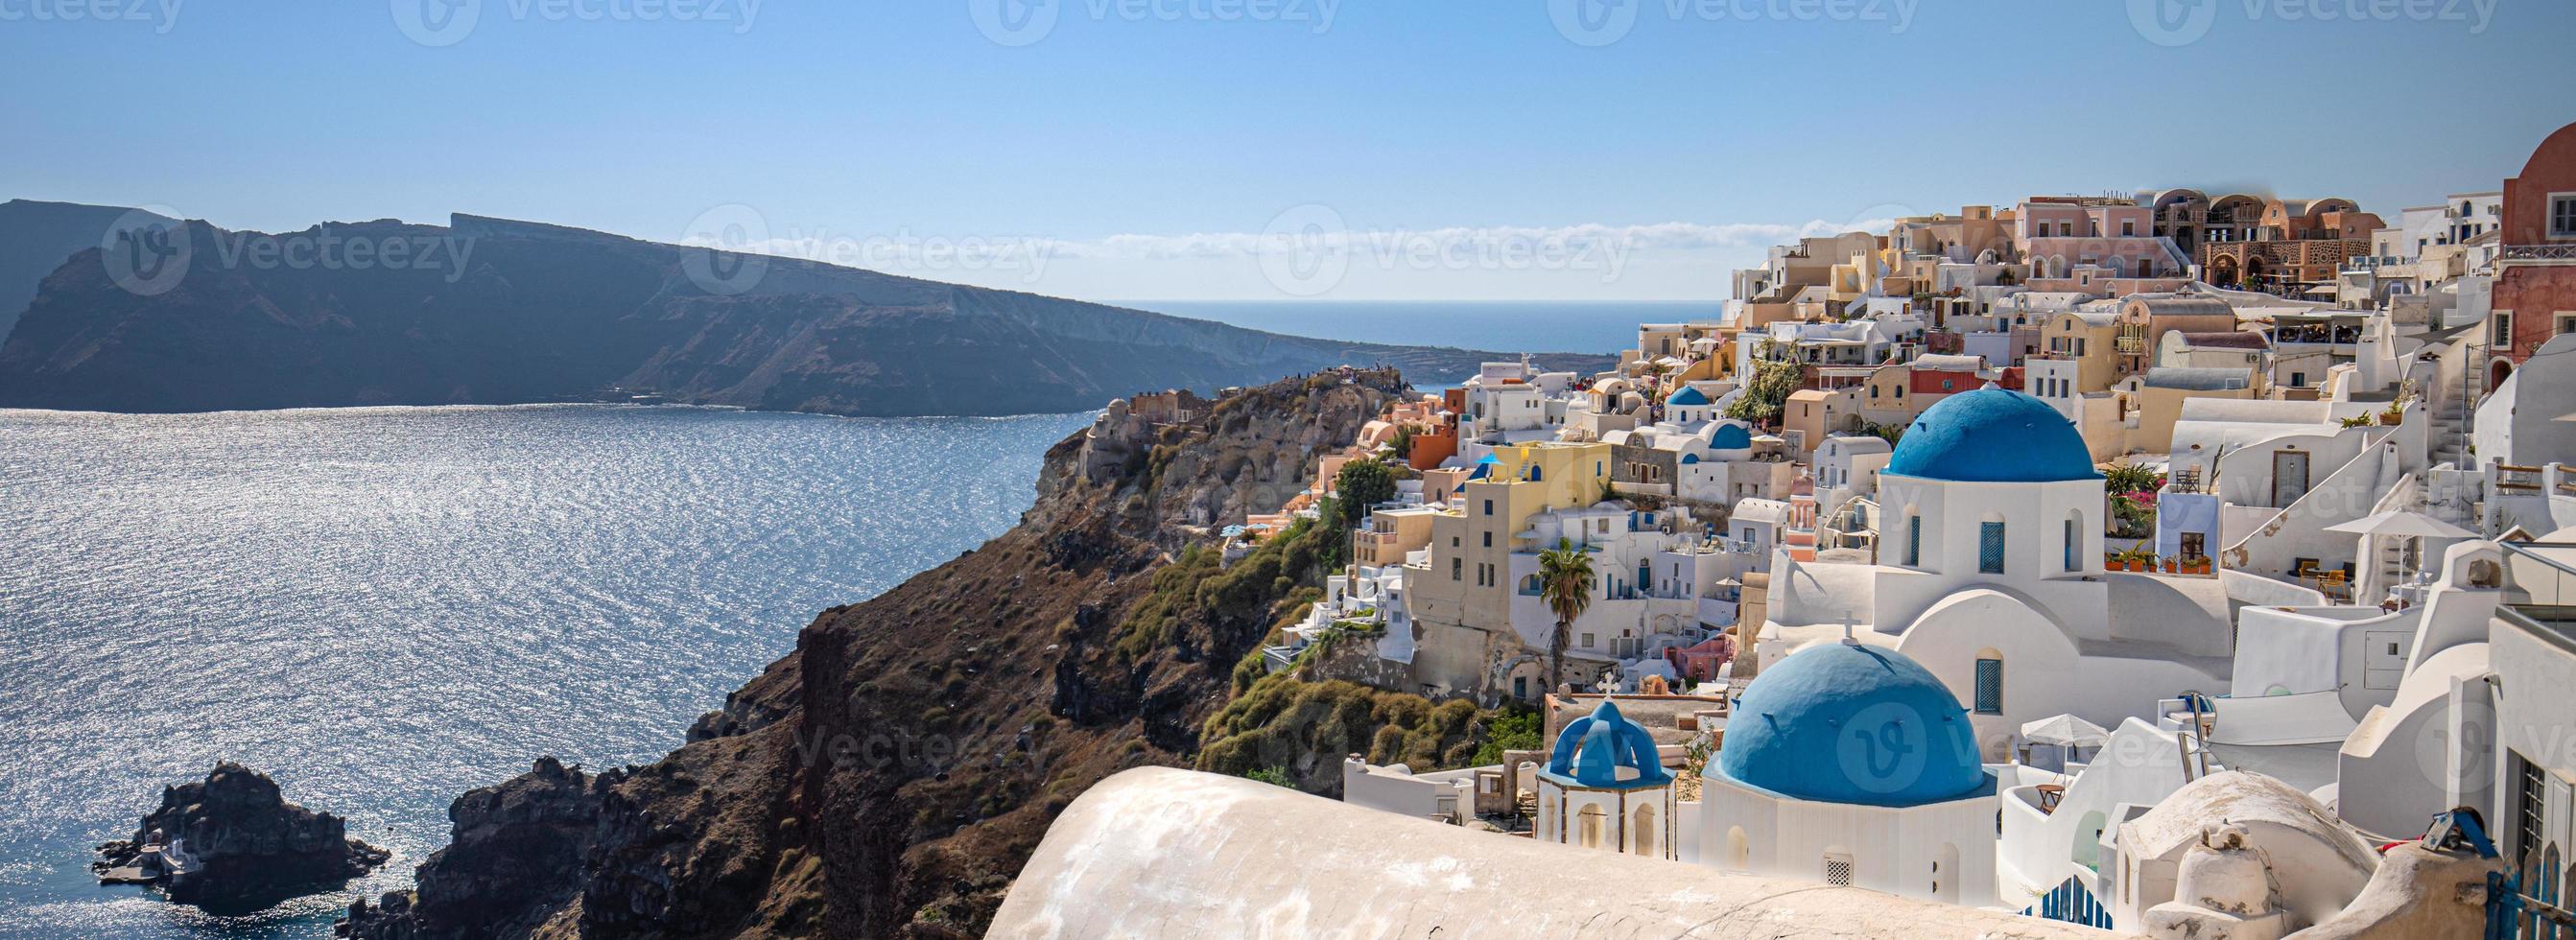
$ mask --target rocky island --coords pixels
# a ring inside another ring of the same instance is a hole
[[[92,865],[104,884],[149,884],[161,888],[172,901],[197,905],[215,913],[244,913],[264,909],[289,898],[331,889],[383,866],[391,853],[347,836],[344,819],[284,801],[279,785],[261,772],[229,761],[218,764],[203,781],[165,787],[159,807],[143,818],[131,839],[100,845],[100,860]]]

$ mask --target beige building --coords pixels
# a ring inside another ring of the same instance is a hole
[[[1440,512],[1427,506],[1381,510],[1371,513],[1367,527],[1352,532],[1354,564],[1364,567],[1401,566],[1408,553],[1426,548],[1432,536],[1433,520]]]
[[[1525,688],[1547,689],[1543,665],[1533,660],[1512,627],[1512,552],[1552,547],[1521,544],[1532,515],[1546,511],[1590,506],[1606,497],[1611,477],[1611,444],[1547,442],[1500,449],[1450,500],[1448,509],[1431,513],[1427,560],[1404,569],[1406,598],[1418,633],[1413,666],[1416,684],[1431,692],[1493,695],[1519,677]]]
[[[2262,397],[2261,370],[2252,368],[2155,368],[2146,373],[2139,385],[2137,425],[2129,435],[2128,448],[2131,452],[2164,453],[2171,451],[2174,428],[2185,400],[2193,398],[2248,400]]]
[[[1794,459],[1804,462],[1829,433],[1850,428],[1852,421],[1860,416],[1864,400],[1862,394],[1863,386],[1856,385],[1832,390],[1806,389],[1793,393],[1783,405],[1782,436],[1787,440]]]
[[[2114,311],[2071,310],[2050,315],[2042,322],[2039,357],[2075,363],[2071,387],[2066,394],[2080,394],[2106,390],[2121,377],[2116,342],[2119,331],[2119,315]]]

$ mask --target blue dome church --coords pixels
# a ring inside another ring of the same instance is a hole
[[[1996,778],[1984,769],[1965,709],[1939,678],[1900,652],[1849,640],[1813,644],[1764,669],[1731,705],[1719,752],[1702,773],[1700,860],[1728,870],[1848,885],[1972,906],[1995,903]]]
[[[1674,858],[1675,777],[1663,765],[1658,746],[1649,731],[1622,715],[1614,700],[1605,698],[1590,715],[1566,724],[1553,745],[1547,765],[1537,775],[1538,818],[1535,837],[1564,844],[1667,859]]]

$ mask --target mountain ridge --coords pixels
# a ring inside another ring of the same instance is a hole
[[[1298,337],[1102,304],[914,278],[814,261],[659,243],[565,226],[459,213],[444,227],[385,220],[321,224],[291,233],[230,232],[196,220],[168,226],[170,274],[96,246],[75,253],[45,275],[0,351],[0,406],[144,412],[404,404],[501,404],[593,400],[645,392],[688,403],[862,416],[997,415],[1087,410],[1140,387],[1209,391],[1346,365],[1389,365],[1417,374],[1461,376],[1503,353]],[[1547,366],[1593,372],[1615,361],[1606,355],[1542,355]]]

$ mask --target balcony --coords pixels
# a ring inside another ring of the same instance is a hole
[[[2576,243],[2544,245],[2509,245],[2500,248],[2498,260],[2509,263],[2552,266],[2561,265],[2576,265]]]

